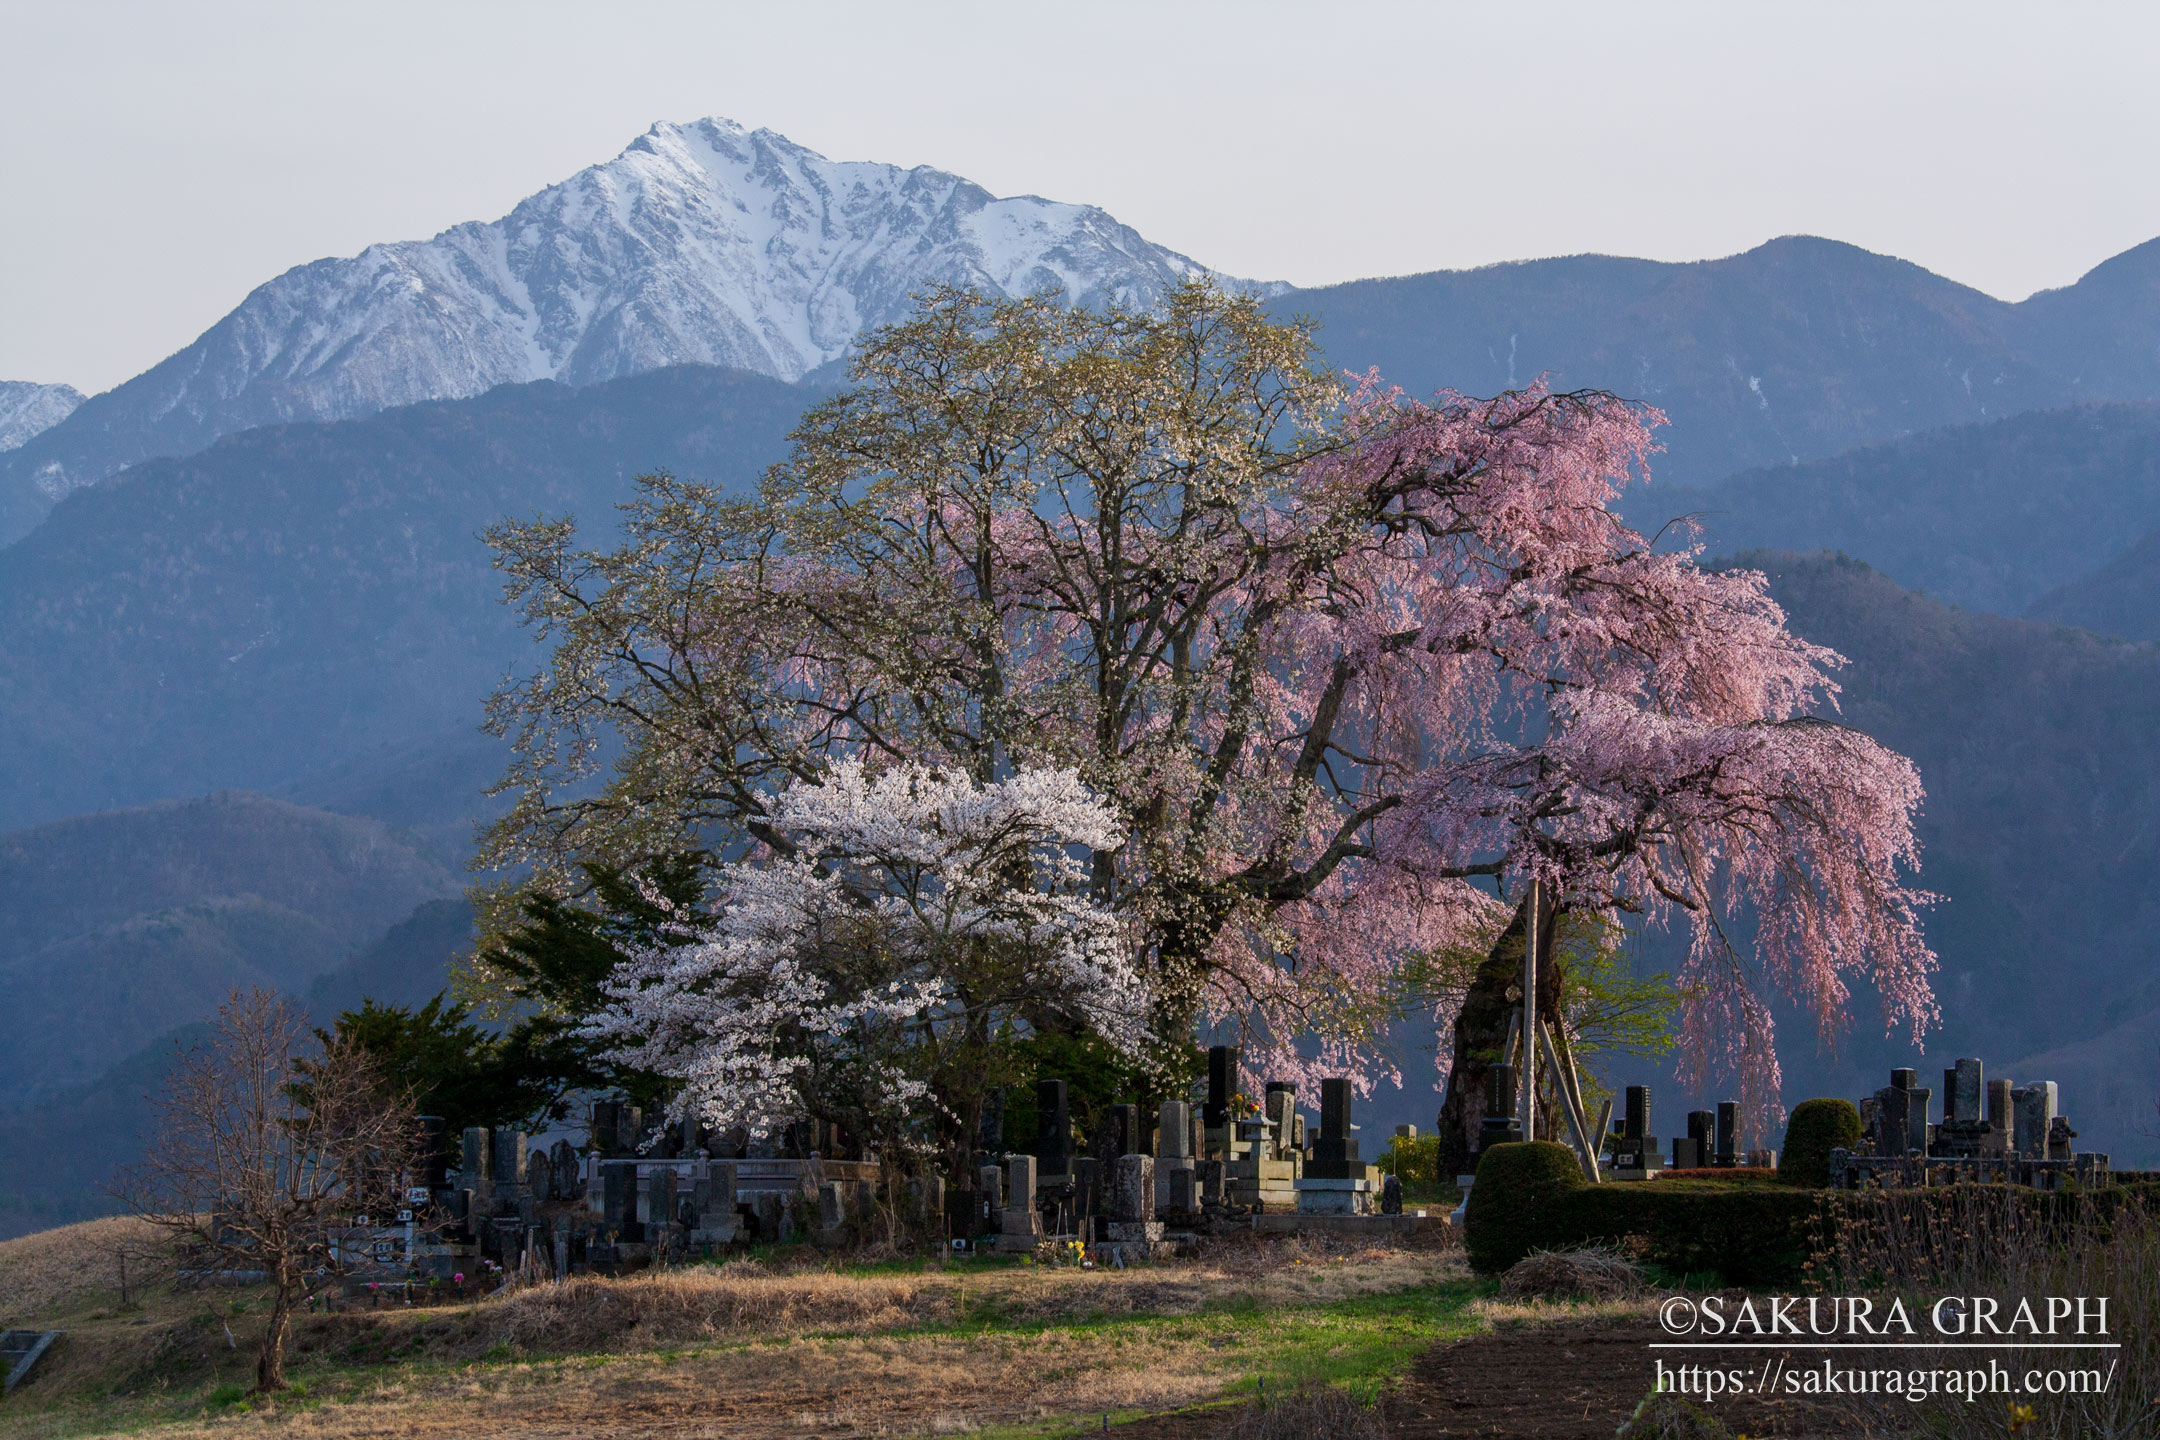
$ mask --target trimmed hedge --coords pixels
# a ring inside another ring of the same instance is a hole
[[[1829,1154],[1834,1148],[1857,1149],[1862,1132],[1860,1115],[1853,1102],[1840,1098],[1820,1098],[1804,1101],[1791,1112],[1777,1173],[1786,1184],[1821,1189],[1829,1184]]]
[[[1638,1242],[1644,1259],[1677,1276],[1715,1271],[1726,1283],[1744,1286],[1787,1286],[1798,1283],[1829,1235],[1826,1208],[1817,1193],[1774,1185],[1705,1185],[1666,1189],[1666,1180],[1586,1186],[1563,1199],[1552,1216],[1552,1228],[1569,1233],[1563,1244]]]
[[[1590,1185],[1546,1155],[1503,1157],[1497,1185],[1478,1203],[1488,1175],[1482,1162],[1466,1220],[1466,1245],[1473,1268],[1488,1274],[1503,1270],[1533,1249],[1559,1250],[1589,1244],[1622,1245],[1676,1277],[1714,1272],[1727,1285],[1786,1289],[1825,1275],[1842,1225],[1880,1223],[1887,1209],[1903,1214],[1899,1229],[1922,1240],[1919,1253],[1949,1253],[1976,1243],[1970,1230],[1976,1202],[1983,1214],[2008,1209],[2023,1226],[2073,1235],[2072,1224],[2107,1226],[2128,1206],[2160,1215],[2160,1184],[2114,1185],[2086,1192],[2044,1192],[2022,1187],[1968,1185],[1850,1192],[1777,1185],[1712,1185],[1658,1180]],[[1574,1156],[1563,1146],[1547,1145],[1571,1162]],[[1496,1146],[1489,1155],[1533,1146]]]
[[[1474,1270],[1489,1274],[1505,1271],[1534,1249],[1559,1249],[1570,1243],[1575,1221],[1562,1204],[1576,1192],[1591,1188],[1572,1149],[1554,1142],[1534,1141],[1493,1144],[1482,1153],[1464,1214],[1466,1252]]]

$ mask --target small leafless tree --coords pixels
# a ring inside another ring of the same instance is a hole
[[[256,1389],[266,1393],[285,1388],[284,1359],[292,1312],[307,1294],[310,1278],[337,1270],[331,1233],[357,1213],[393,1210],[415,1155],[416,1130],[410,1105],[363,1050],[334,1040],[322,1044],[308,1033],[305,1014],[270,990],[231,993],[205,1042],[179,1053],[155,1106],[154,1134],[146,1160],[125,1177],[118,1191],[135,1213],[162,1229],[191,1268],[262,1273],[272,1292],[272,1307],[257,1357]]]

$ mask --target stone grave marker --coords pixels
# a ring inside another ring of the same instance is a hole
[[[1066,1081],[1048,1080],[1037,1084],[1038,1129],[1035,1153],[1043,1175],[1070,1175],[1073,1147]]]
[[[2042,1081],[2015,1088],[2012,1092],[2014,1131],[2020,1156],[2035,1159],[2046,1158],[2048,1139],[2058,1114],[2057,1082]]]
[[[549,1161],[556,1198],[560,1200],[577,1200],[582,1198],[582,1183],[580,1159],[574,1147],[565,1139],[558,1139],[551,1148]]]
[[[526,1158],[525,1172],[534,1200],[542,1202],[548,1202],[560,1197],[555,1194],[553,1182],[553,1167],[546,1152],[535,1147]]]
[[[1715,1114],[1716,1135],[1715,1166],[1732,1167],[1738,1163],[1739,1105],[1735,1102],[1718,1102]]]
[[[1988,1154],[2006,1156],[2016,1153],[2015,1114],[2012,1081],[1999,1079],[1987,1082],[1987,1096]]]
[[[526,1136],[521,1130],[497,1129],[492,1132],[493,1168],[494,1183],[498,1188],[515,1190],[526,1182],[523,1170],[526,1154]]]

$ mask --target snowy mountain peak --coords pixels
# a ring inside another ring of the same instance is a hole
[[[720,118],[655,126],[613,158],[529,197],[499,221],[458,225],[428,240],[372,245],[357,256],[305,264],[266,283],[187,349],[105,395],[4,465],[11,482],[34,472],[44,495],[91,482],[149,455],[188,453],[233,430],[280,421],[354,417],[406,402],[474,395],[503,383],[550,379],[580,385],[679,363],[714,363],[794,380],[842,356],[864,329],[899,318],[926,282],[968,284],[1004,294],[1055,292],[1070,302],[1146,305],[1204,266],[1146,240],[1098,208],[1027,197],[998,198],[966,179],[931,168],[830,160],[780,135]]]
[[[38,434],[65,419],[85,398],[71,385],[0,380],[0,453],[19,447]]]

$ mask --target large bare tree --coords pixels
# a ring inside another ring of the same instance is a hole
[[[336,1268],[330,1233],[359,1213],[392,1210],[415,1157],[416,1128],[409,1103],[362,1049],[334,1039],[322,1045],[309,1034],[304,1013],[272,991],[233,991],[219,1011],[208,1039],[179,1053],[155,1104],[153,1139],[146,1160],[125,1178],[119,1192],[137,1214],[162,1229],[193,1268],[261,1273],[271,1288],[272,1306],[257,1356],[256,1391],[282,1390],[290,1318],[313,1276]]]

